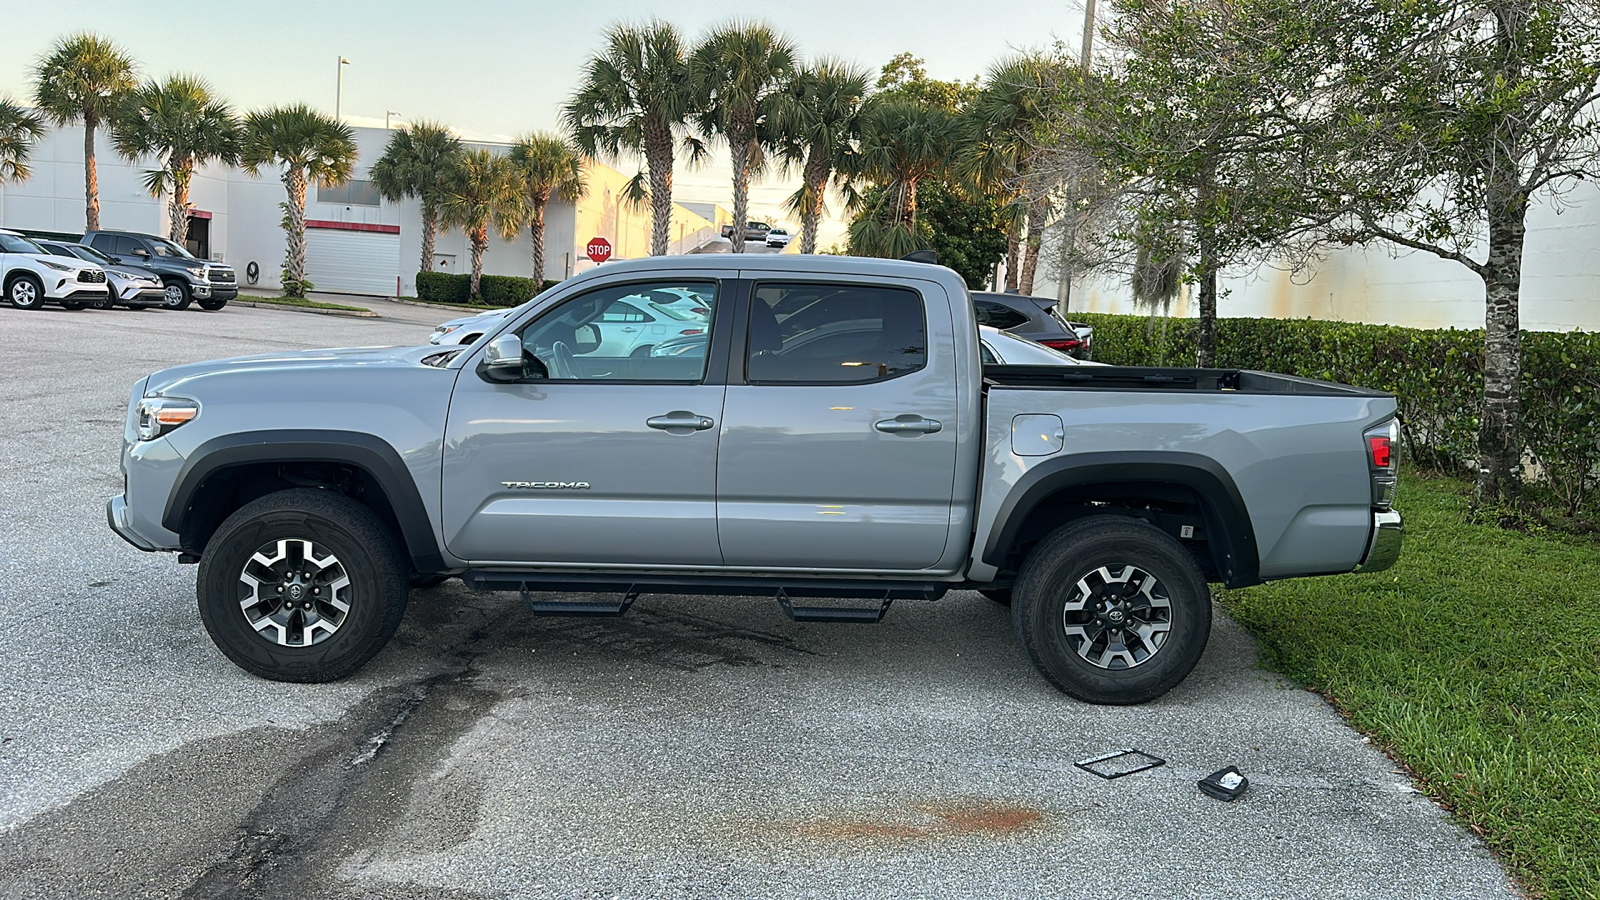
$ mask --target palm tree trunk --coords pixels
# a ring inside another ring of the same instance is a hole
[[[1521,269],[1526,232],[1526,199],[1519,193],[1510,202],[1490,203],[1488,259],[1481,272],[1485,287],[1486,310],[1483,366],[1484,398],[1478,438],[1479,461],[1474,494],[1475,504],[1515,498],[1521,461],[1521,445],[1518,425],[1520,386],[1520,333],[1519,314]]]
[[[482,273],[482,258],[488,244],[487,231],[487,222],[486,224],[474,228],[470,235],[472,272],[470,281],[469,298],[472,302],[477,302],[480,298],[480,289]]]
[[[438,223],[438,216],[437,209],[434,204],[428,201],[424,201],[422,207],[422,226],[420,272],[433,272],[434,249]]]
[[[545,278],[545,254],[544,239],[545,229],[544,214],[547,201],[536,198],[531,202],[529,211],[531,252],[532,258],[532,275],[535,282],[535,293],[542,291]]]
[[[1044,200],[1040,199],[1030,202],[1027,213],[1027,233],[1024,257],[1019,282],[1019,291],[1025,295],[1032,295],[1040,250],[1048,211]]]
[[[1004,286],[1006,290],[1018,290],[1019,259],[1021,239],[1021,223],[1014,219],[1009,224],[1007,232],[1007,249],[1005,258],[1006,266]]]
[[[190,186],[193,164],[192,160],[174,161],[169,165],[172,182],[172,200],[169,206],[169,239],[175,243],[183,245],[186,239]]]
[[[655,122],[647,122],[644,127],[644,137],[646,164],[649,171],[652,211],[651,256],[665,255],[669,248],[672,211],[672,176],[673,158],[672,135],[670,126]]]
[[[287,249],[283,272],[283,288],[286,295],[296,297],[304,297],[307,287],[305,279],[305,205],[308,177],[305,169],[298,166],[289,166],[282,177],[288,196],[283,223],[287,239]]]
[[[732,214],[734,218],[731,242],[731,253],[743,253],[748,217],[749,163],[751,139],[742,135],[729,134],[730,155],[732,160],[733,205]]]
[[[806,164],[804,181],[805,195],[805,207],[802,213],[802,230],[801,253],[808,255],[815,253],[818,228],[822,211],[829,169],[823,152],[813,148]]]
[[[85,190],[86,214],[86,230],[91,231],[100,229],[97,170],[95,151],[95,134],[98,123],[97,117],[90,115],[84,115]]]

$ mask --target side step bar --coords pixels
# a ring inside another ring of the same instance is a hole
[[[740,576],[644,576],[632,580],[606,574],[541,573],[494,570],[467,570],[460,578],[475,591],[519,591],[529,611],[536,615],[589,616],[622,616],[640,594],[685,594],[723,596],[773,596],[789,618],[799,622],[879,623],[895,599],[937,600],[951,587],[949,583],[859,580],[781,579]],[[871,600],[869,606],[823,606],[794,604],[796,599],[830,598]],[[535,598],[534,594],[596,593],[621,595],[615,600],[576,600],[565,598]]]

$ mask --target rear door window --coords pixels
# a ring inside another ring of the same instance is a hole
[[[753,294],[746,352],[747,379],[752,383],[827,384],[877,382],[922,369],[927,364],[927,331],[922,297],[914,290],[868,285],[833,285],[770,283],[758,285]]]

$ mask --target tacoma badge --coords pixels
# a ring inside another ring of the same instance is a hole
[[[518,490],[585,490],[591,487],[589,483],[580,481],[575,482],[555,481],[503,481],[502,484],[509,489]]]

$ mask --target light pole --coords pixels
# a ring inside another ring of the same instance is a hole
[[[400,117],[402,114],[396,111],[386,111],[385,127],[387,131],[390,127],[390,121],[391,117]]]
[[[336,88],[336,121],[342,122],[342,75],[343,67],[350,64],[350,61],[340,55],[338,62]]]

